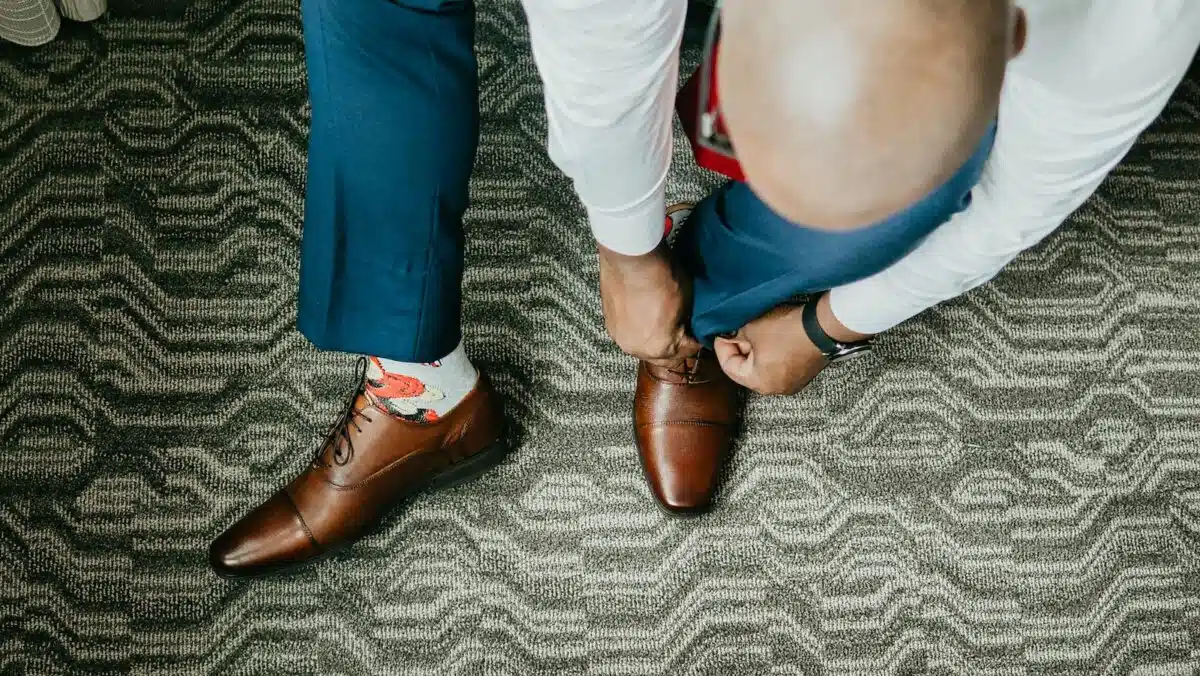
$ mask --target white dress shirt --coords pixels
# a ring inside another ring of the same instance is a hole
[[[1139,134],[1157,117],[1184,76],[1200,44],[1200,0],[1027,0],[1020,2],[1029,20],[1026,50],[1009,65],[1000,104],[996,142],[970,207],[939,228],[905,258],[877,275],[831,290],[831,308],[843,325],[862,333],[878,333],[991,279],[1020,252],[1041,240],[1083,204],[1131,147]],[[551,158],[573,181],[598,242],[611,249],[634,256],[654,249],[662,235],[665,177],[670,165],[673,106],[678,74],[678,52],[687,0],[523,0],[529,20],[534,57],[544,82]]]

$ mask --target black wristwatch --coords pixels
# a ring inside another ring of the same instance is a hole
[[[817,299],[813,298],[802,307],[802,321],[806,334],[830,363],[842,361],[865,355],[872,347],[870,339],[848,343],[838,341],[829,336],[820,325],[817,314]]]

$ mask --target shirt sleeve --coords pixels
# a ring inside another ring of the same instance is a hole
[[[1092,68],[1089,75],[1079,71],[1070,88],[1036,78],[1038,64],[1028,64],[1028,72],[1010,72],[1001,98],[995,146],[972,197],[972,204],[930,235],[919,247],[893,266],[869,278],[831,290],[831,311],[849,330],[871,335],[886,330],[926,309],[988,281],[1021,252],[1050,234],[1087,200],[1130,149],[1141,132],[1158,116],[1190,66],[1200,35],[1192,30],[1155,54],[1153,46],[1135,58],[1143,65],[1131,76],[1120,68]],[[1078,77],[1090,79],[1081,86]]]
[[[654,249],[662,239],[665,207],[664,188],[672,151],[672,118],[677,84],[679,47],[686,13],[686,0],[524,0],[534,57],[544,85],[551,159],[573,182],[597,241],[608,248],[627,255],[641,255]]]

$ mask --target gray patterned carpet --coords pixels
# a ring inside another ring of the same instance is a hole
[[[520,447],[507,464],[477,483],[418,501],[340,559],[293,577],[244,583],[219,582],[202,562],[206,541],[299,469],[350,385],[350,357],[314,352],[293,330],[307,119],[297,8],[286,0],[126,0],[97,25],[66,25],[60,41],[41,49],[0,48],[0,673],[279,674],[1196,674],[1200,665],[1200,83],[1192,79],[1124,165],[1070,224],[988,286],[890,333],[875,358],[826,373],[802,397],[750,401],[746,429],[715,515],[693,522],[670,520],[654,508],[636,464],[629,421],[633,366],[603,336],[592,246],[569,188],[545,157],[539,90],[517,1],[486,1],[480,19],[484,130],[471,210],[466,312],[470,353],[499,381]],[[701,197],[711,180],[681,163],[669,189],[673,198]]]

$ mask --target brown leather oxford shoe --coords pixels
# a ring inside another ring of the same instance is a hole
[[[701,513],[710,508],[724,462],[731,448],[742,401],[740,388],[724,374],[714,354],[706,350],[677,369],[669,369],[642,362],[639,367],[634,407],[635,437],[641,461],[653,493],[660,505],[672,514],[687,516]]]
[[[385,413],[360,387],[306,471],[219,536],[210,547],[210,564],[218,575],[228,578],[257,575],[285,569],[324,557],[357,540],[392,508],[422,490],[448,487],[475,477],[501,462],[507,451],[500,400],[482,373],[474,390],[449,413],[433,424],[409,422]]]

